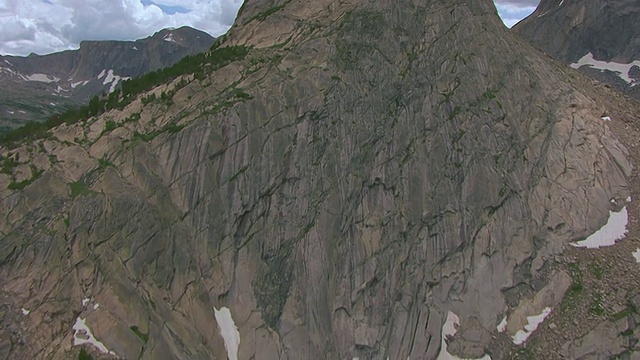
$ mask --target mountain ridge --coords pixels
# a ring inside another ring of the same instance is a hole
[[[196,54],[209,49],[215,39],[205,33],[188,27],[182,27],[171,30],[162,30],[149,37],[132,41],[82,41],[79,49],[44,55],[31,55],[26,57],[0,56],[0,85],[8,89],[0,99],[0,126],[15,128],[27,121],[44,121],[51,115],[84,103],[94,96],[114,91],[121,81],[170,66],[186,56]]]
[[[204,79],[184,74],[100,115],[51,129],[51,136],[0,149],[3,172],[0,176],[0,230],[3,236],[0,246],[0,304],[7,314],[1,317],[0,354],[20,358],[47,357],[61,359],[77,355],[81,348],[106,358],[159,359],[170,355],[179,359],[244,358],[285,359],[431,359],[458,356],[509,360],[530,349],[516,346],[513,339],[528,327],[528,319],[552,309],[550,317],[567,310],[566,301],[591,303],[594,290],[585,288],[577,300],[570,296],[589,274],[576,275],[569,256],[583,256],[572,245],[606,225],[610,213],[626,210],[636,218],[637,179],[637,148],[633,143],[636,104],[628,103],[551,60],[505,30],[489,0],[348,2],[263,1],[247,2],[233,28],[219,46],[247,47],[247,53],[231,62],[203,61]],[[609,325],[608,317],[590,319],[587,325],[547,353],[549,358],[578,357],[588,353],[579,341],[597,325]],[[637,314],[630,312],[615,322],[614,341],[623,341]],[[102,346],[81,345],[80,325],[87,326]],[[605,344],[600,351],[618,354],[628,350]],[[236,326],[239,338],[237,353],[229,336]],[[623,302],[638,292],[621,286]],[[602,118],[605,113],[613,118],[611,126]],[[632,221],[629,236],[639,233]]]
[[[532,14],[514,26],[512,30],[529,41],[537,47],[552,56],[565,62],[631,96],[640,99],[640,90],[637,86],[640,82],[640,25],[637,20],[640,15],[640,4],[632,0],[562,2],[558,0],[543,0]]]

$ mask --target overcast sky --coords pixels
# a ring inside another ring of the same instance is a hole
[[[44,54],[69,49],[76,49],[81,40],[132,40],[149,36],[163,28],[187,25],[207,32],[214,36],[222,35],[230,27],[243,0],[0,0],[0,55],[27,55],[31,53]],[[534,10],[539,0],[496,0],[498,9],[506,24],[510,26],[530,13]]]

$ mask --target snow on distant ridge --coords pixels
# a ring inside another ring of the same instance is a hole
[[[49,83],[55,82],[59,81],[59,79],[53,76],[48,75],[44,74],[37,73],[30,75],[29,75],[25,77],[27,81],[31,81]]]
[[[640,60],[634,61],[628,64],[595,60],[592,53],[590,52],[584,56],[576,63],[570,64],[572,68],[578,69],[583,66],[588,66],[595,69],[602,71],[608,70],[616,73],[622,79],[629,84],[633,86],[637,85],[638,82],[630,77],[630,72],[633,67],[636,66],[640,67]]]
[[[75,89],[76,87],[80,85],[83,86],[90,82],[88,80],[86,81],[80,81],[73,83],[70,84],[71,88]]]
[[[115,88],[121,80],[128,80],[131,78],[129,77],[123,77],[114,74],[114,70],[110,69],[107,74],[103,82],[103,85],[111,84],[109,91],[109,93],[112,93],[115,89]]]

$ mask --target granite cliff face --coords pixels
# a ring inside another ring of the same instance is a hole
[[[463,357],[513,358],[510,338],[521,336],[529,317],[558,309],[573,279],[563,260],[570,242],[584,239],[606,223],[610,211],[620,211],[632,190],[627,179],[632,175],[631,155],[601,118],[609,95],[583,87],[584,83],[506,31],[489,0],[303,1],[248,0],[220,48],[235,46],[250,48],[244,59],[223,65],[202,64],[212,70],[204,80],[186,76],[154,89],[155,101],[146,94],[124,108],[76,124],[57,127],[47,138],[1,148],[0,201],[0,358],[23,359],[42,358],[69,359],[82,349],[102,358],[149,359],[450,359],[450,353]],[[572,355],[582,350],[579,345],[566,345]]]
[[[14,128],[28,121],[44,121],[50,115],[61,112],[71,106],[83,104],[96,95],[112,92],[122,80],[143,75],[149,72],[171,66],[186,56],[200,53],[209,49],[215,39],[201,31],[186,27],[176,29],[166,29],[158,32],[152,36],[134,41],[83,41],[78,50],[65,51],[42,56],[33,54],[27,57],[9,56],[0,56],[0,85],[3,89],[0,99],[0,127]]]
[[[563,1],[559,0],[542,0],[534,13],[513,27],[514,31],[532,43],[537,47],[552,56],[566,62],[588,74],[630,95],[640,99],[640,60],[640,2],[632,0]]]

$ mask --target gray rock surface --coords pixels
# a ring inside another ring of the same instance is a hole
[[[591,234],[606,222],[612,199],[625,199],[630,194],[628,153],[600,118],[603,106],[574,85],[562,66],[550,61],[506,31],[489,0],[363,2],[352,0],[307,2],[258,0],[246,3],[222,46],[252,45],[249,55],[177,90],[171,103],[134,101],[122,111],[115,110],[14,149],[0,148],[10,185],[0,195],[0,296],[1,315],[0,352],[14,359],[66,359],[77,354],[72,327],[78,317],[85,319],[94,336],[119,357],[130,359],[225,359],[227,355],[213,309],[229,308],[241,337],[238,359],[434,359],[441,351],[441,331],[449,310],[461,318],[450,350],[459,356],[478,357],[487,353],[499,320],[525,302],[557,304],[558,299],[548,290],[548,267],[569,243]],[[43,153],[50,159],[49,170],[35,168],[33,177],[17,184],[11,163],[26,164]],[[109,120],[117,129],[99,131]],[[158,92],[174,87],[176,82],[152,90]]]
[[[569,64],[576,63],[590,52],[595,60],[626,64],[630,64],[640,60],[640,3],[635,0],[604,0],[582,1],[542,0],[534,13],[513,27],[514,31],[546,53]],[[627,75],[635,82],[629,83],[620,78],[615,72],[597,70],[584,66],[582,71],[640,100],[640,88],[634,85],[640,83],[640,66],[632,67]]]

